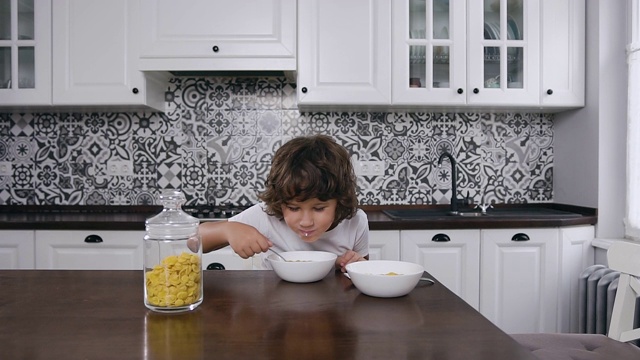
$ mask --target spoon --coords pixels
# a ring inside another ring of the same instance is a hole
[[[268,249],[268,250],[274,253],[284,261],[287,262],[289,261],[286,259],[280,254],[271,248]]]

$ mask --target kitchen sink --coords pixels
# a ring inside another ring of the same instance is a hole
[[[539,207],[534,207],[530,208],[490,208],[484,214],[477,210],[466,210],[461,211],[457,214],[451,214],[449,209],[413,209],[383,210],[382,212],[391,218],[397,220],[417,220],[429,218],[440,217],[454,218],[457,217],[463,218],[468,217],[489,217],[493,218],[497,217],[506,218],[555,218],[560,216],[564,218],[571,217],[581,217],[581,214],[574,213],[555,209]]]

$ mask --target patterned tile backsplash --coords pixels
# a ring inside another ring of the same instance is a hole
[[[448,203],[451,196],[451,170],[448,160],[438,169],[437,156],[444,150],[451,151],[458,163],[458,181],[459,197],[470,196],[475,203],[522,203],[549,202],[553,200],[553,115],[532,113],[413,113],[323,112],[299,113],[296,103],[295,84],[281,78],[173,77],[167,92],[167,112],[161,113],[0,113],[0,204],[71,205],[130,205],[153,204],[159,191],[166,188],[179,188],[186,194],[189,204],[228,204],[247,205],[257,202],[256,193],[262,190],[273,152],[290,138],[300,135],[320,133],[329,134],[350,151],[355,161],[384,161],[384,176],[358,176],[360,204],[407,204]]]

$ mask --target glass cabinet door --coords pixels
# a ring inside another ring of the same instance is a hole
[[[394,11],[393,34],[394,60],[394,103],[441,104],[464,103],[464,89],[466,81],[465,40],[466,1],[452,0],[405,0],[403,1],[393,1]]]
[[[470,57],[470,86],[472,93],[469,97],[470,102],[522,104],[538,102],[537,90],[539,82],[538,70],[539,58],[539,2],[534,0],[483,0],[470,2],[470,22],[472,29],[469,41]],[[509,97],[503,97],[506,92]]]
[[[50,97],[50,70],[48,65],[50,61],[50,31],[50,0],[0,0],[0,90],[6,95],[0,100],[0,104],[48,104]]]
[[[498,0],[484,0],[486,4],[484,8],[483,46],[484,62],[484,88],[500,88],[504,86],[508,88],[523,88],[524,76],[523,60],[525,51],[523,44],[524,34],[526,30],[523,25],[523,0],[508,1],[504,6],[505,10],[501,11],[503,6]],[[506,14],[501,17],[501,13]]]
[[[427,0],[410,0],[409,5],[409,57],[410,69],[408,86],[412,88],[448,88],[450,84],[450,69],[449,56],[451,43],[449,33],[449,0],[435,0],[429,4],[429,13],[427,13]]]

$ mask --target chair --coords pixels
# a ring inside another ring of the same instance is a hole
[[[607,253],[607,257],[610,268],[620,272],[620,276],[609,329],[608,336],[597,334],[515,334],[511,336],[527,348],[540,360],[607,360],[611,359],[622,360],[640,360],[640,348],[627,342],[640,338],[640,329],[633,329],[636,306],[636,298],[640,293],[640,243],[621,241],[611,245]]]

